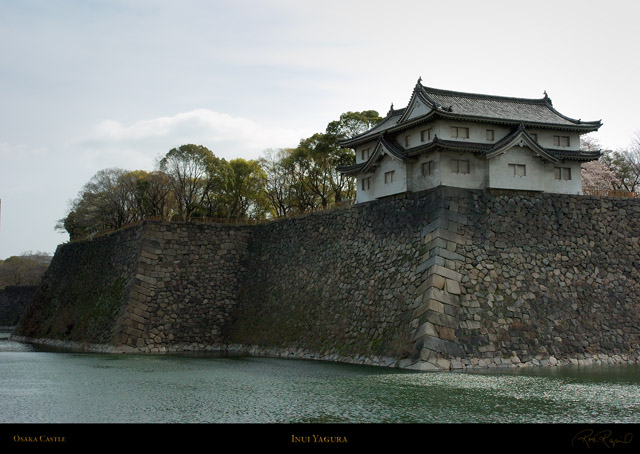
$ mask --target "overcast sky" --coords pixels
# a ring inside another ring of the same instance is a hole
[[[0,260],[29,251],[52,252],[69,237],[53,230],[57,220],[67,215],[69,203],[96,172],[107,167],[153,170],[157,159],[174,147],[189,143],[205,145],[218,157],[256,159],[268,148],[295,147],[301,139],[322,131],[343,112],[374,109],[384,116],[393,102],[395,108],[405,107],[419,76],[425,86],[461,91],[540,99],[546,90],[560,113],[584,120],[602,120],[604,125],[595,136],[605,148],[626,148],[640,126],[640,89],[638,2],[629,1],[484,1],[266,0],[179,0],[0,0]]]

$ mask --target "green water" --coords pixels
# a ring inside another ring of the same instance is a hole
[[[549,423],[640,423],[640,366],[603,366],[527,369],[464,373],[416,373],[383,368],[310,361],[244,357],[226,358],[183,356],[110,355],[43,352],[34,350],[29,346],[0,338],[0,422],[9,423]]]

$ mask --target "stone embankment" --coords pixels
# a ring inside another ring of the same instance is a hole
[[[474,368],[636,363],[640,357],[640,201],[551,194],[495,193],[442,187],[404,198],[375,202],[254,226],[239,226],[149,222],[101,238],[61,246],[17,333],[20,338],[49,345],[94,351],[151,353],[202,351],[316,359],[422,370],[457,370]]]
[[[29,302],[37,290],[37,286],[8,286],[0,290],[0,328],[10,328],[15,327]]]

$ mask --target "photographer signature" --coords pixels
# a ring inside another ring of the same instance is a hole
[[[617,445],[622,444],[627,444],[631,443],[633,437],[633,433],[627,433],[621,438],[614,437],[611,430],[604,430],[594,433],[594,429],[585,429],[575,435],[572,441],[572,447],[575,447],[579,445],[589,448],[600,443],[604,447],[609,448],[613,448]]]

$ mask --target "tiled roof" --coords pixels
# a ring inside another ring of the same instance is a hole
[[[566,117],[553,108],[551,101],[547,96],[537,99],[515,98],[449,91],[420,86],[423,95],[428,99],[445,108],[446,112],[458,116],[506,121],[512,123],[536,124],[562,127],[597,128],[601,127],[601,121],[584,122]]]
[[[556,157],[561,160],[570,160],[589,161],[598,160],[602,155],[601,151],[572,150],[545,149],[550,153]]]
[[[518,125],[523,124],[530,127],[542,127],[585,132],[596,131],[602,125],[601,121],[584,121],[570,118],[558,112],[553,106],[551,101],[546,94],[543,98],[537,99],[517,98],[460,92],[424,87],[419,80],[414,89],[408,108],[395,110],[391,108],[386,118],[368,131],[339,143],[344,147],[352,147],[373,139],[379,135],[387,132],[391,134],[411,126],[437,118],[447,118],[457,120],[479,121],[511,125]],[[410,118],[410,113],[408,109],[416,98],[426,103],[431,110],[427,113],[418,117]]]

